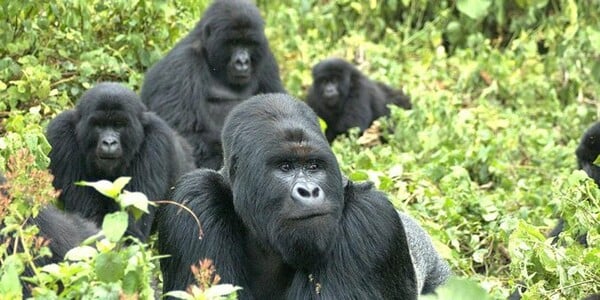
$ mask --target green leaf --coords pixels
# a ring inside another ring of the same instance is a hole
[[[128,212],[132,213],[135,219],[138,220],[144,213],[149,214],[148,205],[156,206],[156,204],[151,201],[150,202],[144,193],[138,192],[132,192],[124,191],[119,197],[119,201],[122,205],[124,207],[128,208]]]
[[[80,181],[75,183],[77,185],[84,186],[88,186],[92,187],[102,194],[106,196],[111,198],[116,199],[121,192],[124,187],[131,179],[131,177],[119,177],[113,182],[106,180],[102,180],[94,182]]]
[[[180,299],[189,300],[194,300],[194,297],[188,293],[184,291],[171,291],[169,292],[164,294],[163,296],[168,296]]]
[[[123,211],[117,211],[119,212],[110,213],[105,216],[103,222],[102,226],[102,230],[108,240],[112,242],[116,242],[120,240],[123,236],[128,226],[128,214]]]
[[[462,13],[466,15],[470,18],[476,20],[481,19],[487,15],[489,8],[491,4],[491,0],[457,0],[457,9]]]
[[[125,265],[121,257],[117,253],[113,252],[109,252],[100,254],[96,259],[95,270],[97,276],[99,280],[107,283],[111,282],[115,282],[122,278]]]
[[[132,295],[135,294],[142,285],[138,272],[132,271],[128,271],[130,272],[127,272],[122,280],[123,282],[122,287],[123,285],[123,292],[128,295]]]
[[[131,206],[136,208],[146,213],[149,213],[148,208],[148,204],[153,204],[148,199],[146,195],[140,192],[134,192],[124,191],[119,197],[119,201],[122,206],[126,208]]]
[[[437,288],[434,295],[426,295],[419,297],[419,299],[428,300],[447,300],[451,299],[470,300],[482,300],[491,299],[491,298],[484,289],[475,282],[468,279],[453,277],[451,277],[444,285]]]
[[[23,264],[19,258],[15,255],[9,255],[3,262],[0,275],[0,295],[2,295],[4,299],[18,299],[22,298],[22,287],[19,278],[19,274],[23,272],[24,268]]]
[[[96,249],[90,246],[79,246],[81,247],[76,247],[68,251],[65,255],[65,260],[76,261],[81,261],[86,260],[95,256],[98,252]]]
[[[233,284],[217,284],[219,285],[214,285],[207,289],[205,291],[204,295],[209,299],[218,299],[218,297],[229,295],[236,292],[237,291],[242,289],[241,287],[232,285]]]

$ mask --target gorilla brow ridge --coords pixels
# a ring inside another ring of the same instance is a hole
[[[222,36],[223,32],[228,33],[239,30],[241,28],[251,28],[253,30],[258,30],[264,28],[264,22],[257,8],[247,1],[224,1],[220,2],[216,2],[210,9],[206,11],[202,20],[206,19],[210,25],[215,25],[211,29],[215,35]],[[253,40],[257,40],[255,36],[252,36]]]
[[[142,112],[146,110],[146,106],[141,102],[136,94],[127,88],[116,83],[101,83],[96,86],[96,88],[88,91],[83,95],[79,104],[78,105],[78,109],[86,113],[90,113],[94,111],[108,111],[112,110],[134,112]]]

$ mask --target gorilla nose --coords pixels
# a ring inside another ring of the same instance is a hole
[[[337,86],[329,84],[331,85],[327,85],[324,90],[324,93],[323,93],[325,97],[330,97],[337,96],[338,92],[336,87]]]
[[[321,204],[324,200],[324,193],[318,185],[308,182],[301,182],[295,184],[293,188],[292,194],[292,198],[296,201],[300,202],[307,205],[316,205]]]
[[[247,71],[249,67],[250,63],[250,59],[249,55],[245,52],[238,55],[237,56],[235,62],[235,66],[236,70],[241,71]]]
[[[103,154],[117,154],[120,150],[120,146],[118,140],[114,137],[110,136],[102,139],[100,149]]]

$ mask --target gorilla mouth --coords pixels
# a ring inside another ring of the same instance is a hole
[[[240,74],[237,74],[233,76],[235,81],[240,82],[242,82],[250,80],[251,76],[251,74],[249,73],[244,73]]]
[[[99,160],[110,161],[116,160],[120,158],[120,155],[115,154],[115,155],[108,154],[104,154],[102,155],[98,155],[98,158]]]
[[[288,219],[296,221],[306,220],[319,217],[323,217],[331,214],[331,212],[327,210],[321,210],[315,211],[317,210],[312,210],[310,211],[305,211],[295,214],[291,215]]]
[[[326,97],[323,97],[325,104],[330,107],[333,107],[337,105],[338,100],[337,96],[330,97],[324,96]]]

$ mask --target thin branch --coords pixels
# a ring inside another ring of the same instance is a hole
[[[198,226],[199,234],[198,238],[201,240],[203,236],[203,232],[200,221],[193,211],[190,210],[190,209],[183,205],[174,201],[168,200],[156,200],[158,201],[153,201],[154,203],[165,204],[172,204],[178,206],[186,211],[190,214],[191,214]]]

